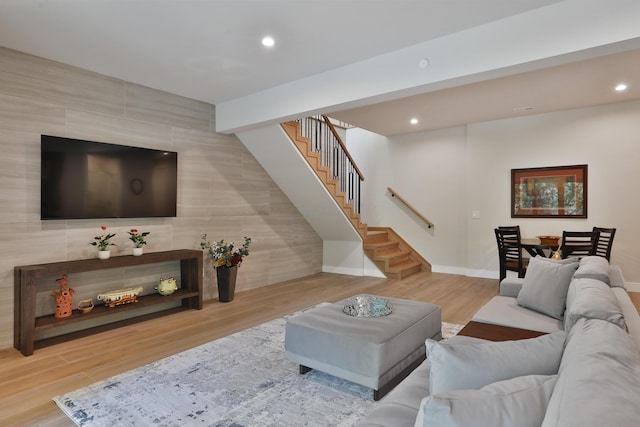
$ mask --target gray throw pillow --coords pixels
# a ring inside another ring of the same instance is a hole
[[[612,290],[608,285],[598,280],[585,278],[583,279],[573,279],[570,284],[567,296],[567,308],[565,314],[564,325],[564,329],[567,333],[580,318],[604,320],[616,325],[626,331],[627,327],[624,318],[619,302]]]
[[[519,305],[558,319],[562,319],[565,307],[566,297],[569,284],[573,275],[578,267],[579,263],[577,262],[566,264],[549,262],[548,260],[543,260],[539,257],[535,257],[530,260],[524,279],[522,288],[518,295],[517,300]]]
[[[536,256],[538,262],[539,261],[543,261],[555,264],[571,264],[580,262],[580,259],[576,257],[570,257],[563,259],[558,260],[541,256]]]
[[[458,345],[430,340],[426,340],[427,356],[430,367],[430,394],[434,394],[463,389],[478,389],[491,383],[525,375],[552,375],[557,373],[561,358],[566,334],[562,330],[551,334],[544,335],[536,338],[513,341],[473,343],[463,343]]]
[[[459,390],[425,397],[422,401],[415,423],[415,427],[509,427],[513,426],[524,427],[539,427],[542,423],[550,397],[556,382],[556,375],[545,376],[541,375],[529,375],[492,383],[478,390]]]
[[[577,270],[574,275],[574,278],[588,278],[602,281],[608,285],[610,284],[609,271],[610,268],[609,263],[605,258],[597,256],[589,256],[581,259]]]

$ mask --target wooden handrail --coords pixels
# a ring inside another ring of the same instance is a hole
[[[434,227],[434,224],[429,220],[421,214],[409,203],[403,198],[396,193],[390,186],[386,189],[391,193],[392,197],[395,197],[408,207],[408,208],[428,225],[428,229]]]
[[[361,181],[364,181],[364,177],[363,175],[357,166],[354,160],[349,153],[346,147],[342,141],[334,126],[326,115],[320,115],[323,119],[336,139],[338,143],[353,166],[354,169],[358,175]]]

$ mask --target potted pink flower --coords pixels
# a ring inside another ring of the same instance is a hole
[[[134,246],[133,253],[134,256],[139,256],[143,254],[143,245],[147,244],[145,237],[151,233],[149,232],[144,232],[140,233],[137,229],[132,229],[128,232],[129,236],[129,240],[133,241]]]
[[[117,234],[113,233],[107,233],[107,226],[101,226],[102,234],[94,237],[94,241],[90,242],[90,245],[96,246],[98,249],[98,255],[99,259],[108,259],[110,256],[110,252],[108,247],[115,244],[109,241]]]

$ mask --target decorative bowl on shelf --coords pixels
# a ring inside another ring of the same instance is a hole
[[[78,309],[81,313],[85,314],[88,313],[93,310],[94,306],[93,299],[89,298],[90,299],[86,299],[79,301],[78,305]]]
[[[541,245],[552,246],[558,246],[559,244],[560,236],[556,236],[545,235],[541,236],[537,236],[538,239],[540,239]]]

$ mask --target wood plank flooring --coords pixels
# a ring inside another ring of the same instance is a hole
[[[13,349],[0,351],[0,426],[73,426],[51,400],[53,396],[64,393],[210,341],[325,301],[334,302],[355,294],[366,293],[431,302],[442,306],[443,321],[455,323],[467,323],[478,309],[498,292],[497,280],[471,278],[462,276],[423,272],[401,280],[349,276],[324,273],[237,293],[234,301],[230,303],[208,302],[202,311],[191,310],[38,350],[28,358]]]

